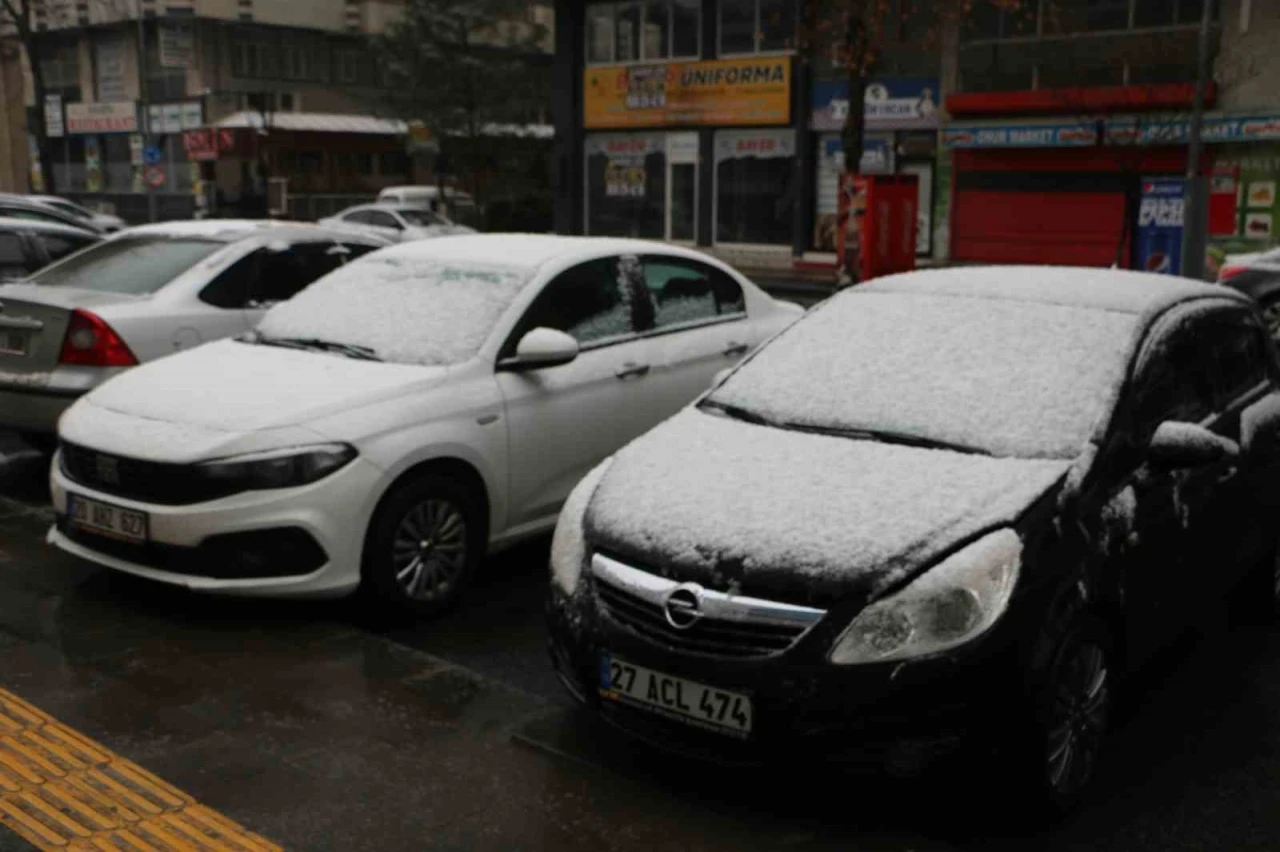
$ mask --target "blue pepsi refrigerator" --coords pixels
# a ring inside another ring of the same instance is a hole
[[[1184,181],[1179,177],[1148,177],[1142,179],[1137,229],[1137,269],[1163,274],[1179,275],[1183,235]]]

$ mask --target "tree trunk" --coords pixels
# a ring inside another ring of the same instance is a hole
[[[17,27],[20,40],[27,54],[31,70],[36,117],[31,130],[36,142],[37,152],[43,183],[43,193],[52,195],[56,194],[57,189],[46,126],[45,109],[46,88],[34,33],[26,26],[21,24]]]
[[[853,206],[851,189],[855,178],[859,173],[863,147],[865,119],[864,115],[866,80],[859,51],[851,50],[846,62],[848,78],[848,108],[841,134],[845,175],[841,175],[838,220],[838,253],[837,288],[858,283],[861,273],[861,247],[860,225]],[[861,44],[861,35],[855,24],[849,35],[851,46]]]

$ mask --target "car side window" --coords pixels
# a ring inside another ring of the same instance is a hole
[[[379,227],[389,228],[399,230],[403,230],[403,226],[394,216],[382,211],[369,211],[369,224]]]
[[[347,214],[343,217],[344,221],[365,225],[372,224],[371,211],[357,211]]]
[[[617,258],[603,258],[582,263],[563,272],[545,286],[521,320],[505,354],[510,355],[521,336],[534,328],[543,327],[559,330],[569,334],[584,346],[635,333],[638,329],[631,298]]]
[[[1267,379],[1267,350],[1263,330],[1242,313],[1238,314],[1225,314],[1207,323],[1202,337],[1204,354],[1214,374],[1215,410],[1222,411],[1228,408],[1242,396]]]
[[[318,242],[293,245],[284,250],[259,249],[260,258],[251,290],[251,299],[261,305],[287,300],[317,279],[342,265],[343,257],[342,251],[334,251],[336,245],[331,242]]]
[[[226,309],[242,309],[247,307],[253,283],[257,276],[259,260],[259,252],[255,251],[237,261],[227,268],[201,290],[197,297],[202,301],[213,306]]]
[[[1198,332],[1202,325],[1193,320],[1177,327],[1160,340],[1147,358],[1135,389],[1135,400],[1133,437],[1144,447],[1159,426],[1164,421],[1201,422],[1214,412],[1215,393],[1213,377],[1208,360],[1202,357]]]
[[[0,233],[0,280],[7,280],[25,278],[29,272],[26,256],[20,235],[12,232]]]
[[[650,256],[643,259],[645,284],[654,302],[656,314],[655,323],[657,328],[686,323],[715,320],[745,313],[745,303],[741,288],[730,276],[711,266],[687,259],[656,256]]]
[[[79,250],[94,241],[87,238],[73,237],[61,234],[36,234],[35,236],[43,245],[51,262],[56,261],[67,255]]]

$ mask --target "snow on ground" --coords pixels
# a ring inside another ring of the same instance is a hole
[[[1074,458],[1082,451],[1100,418],[1109,410],[1123,380],[1140,322],[1137,314],[1027,301],[899,292],[867,285],[810,313],[729,378],[711,399],[751,410],[774,420],[836,428],[885,430],[982,449],[1000,456]]]
[[[589,536],[597,545],[644,554],[654,565],[673,564],[720,586],[771,575],[798,580],[815,593],[848,589],[851,578],[880,591],[937,556],[954,542],[1013,519],[1065,473],[1069,461],[999,458],[795,432],[748,424],[690,407],[618,453],[596,492],[587,517]]]
[[[504,265],[501,260],[460,262],[436,260],[393,249],[370,255],[325,276],[293,298],[269,310],[257,329],[267,337],[320,339],[371,348],[384,360],[410,364],[447,365],[461,362],[473,356],[488,337],[495,323],[530,278],[529,269]]]

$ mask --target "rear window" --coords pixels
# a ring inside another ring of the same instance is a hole
[[[64,286],[88,290],[138,295],[154,293],[180,274],[225,246],[224,242],[196,239],[178,239],[158,237],[132,237],[105,241],[45,268],[32,277],[32,283],[48,286]]]

